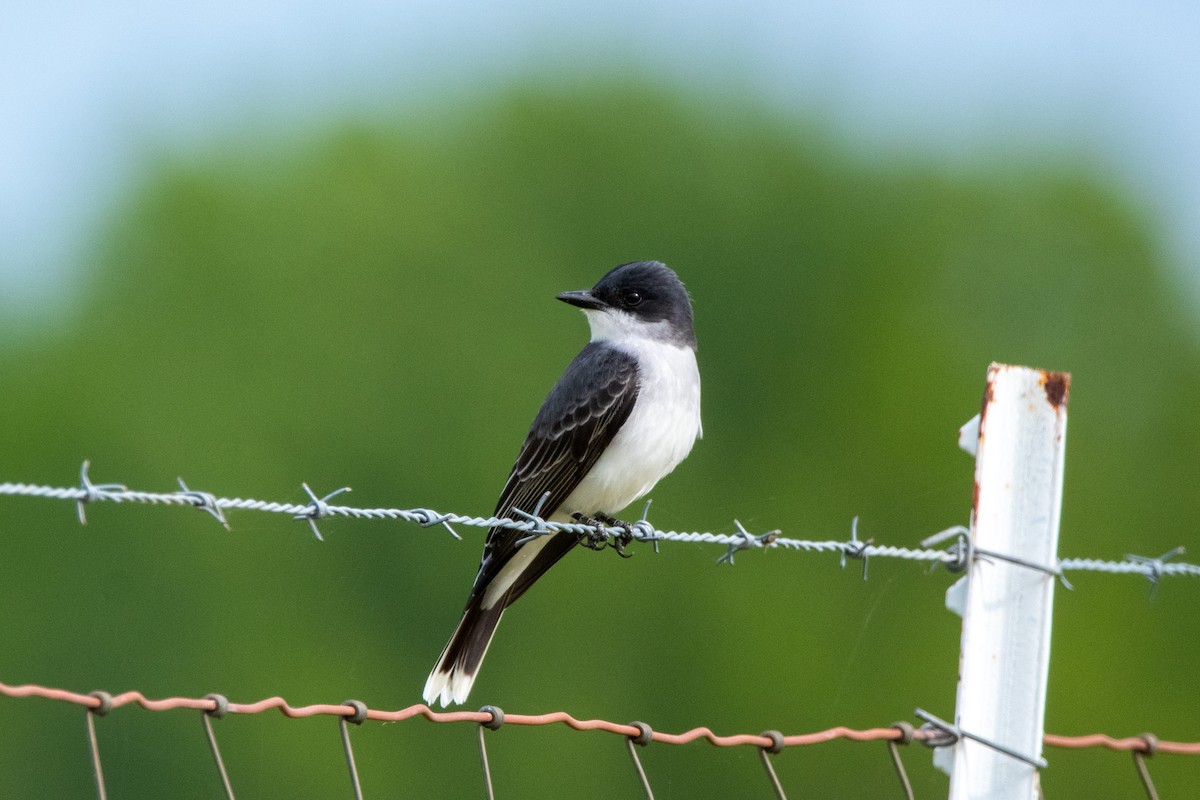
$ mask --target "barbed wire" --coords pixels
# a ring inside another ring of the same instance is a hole
[[[658,529],[647,520],[649,502],[640,518],[626,527],[548,521],[540,517],[541,503],[529,512],[515,510],[515,518],[444,513],[428,508],[367,508],[330,504],[331,499],[351,490],[345,486],[320,497],[305,483],[301,485],[310,500],[303,504],[223,497],[189,488],[181,477],[178,491],[160,492],[134,490],[117,483],[94,484],[89,477],[90,461],[82,462],[78,487],[59,487],[16,482],[0,482],[0,495],[64,500],[76,503],[79,522],[86,525],[86,505],[102,502],[193,507],[205,511],[230,530],[225,510],[253,511],[284,514],[307,523],[317,540],[324,540],[316,521],[330,517],[406,521],[425,527],[440,526],[457,539],[462,539],[453,526],[514,529],[534,537],[562,531],[601,541],[623,535],[658,546],[663,541],[722,545],[726,551],[716,561],[733,564],[737,552],[754,549],[782,549],[803,552],[839,554],[843,568],[848,558],[862,560],[865,580],[869,558],[894,558],[940,564],[957,573],[977,557],[1008,560],[1058,576],[1070,588],[1062,574],[1071,570],[1141,575],[1155,585],[1164,577],[1186,575],[1200,578],[1200,565],[1170,560],[1184,553],[1182,546],[1155,558],[1132,554],[1119,561],[1090,558],[1064,558],[1052,566],[1028,564],[999,553],[980,551],[971,547],[967,529],[957,525],[926,538],[920,548],[880,545],[858,538],[856,517],[852,525],[850,540],[809,540],[783,536],[779,528],[754,535],[735,519],[733,533],[685,532]],[[928,546],[947,539],[955,540],[946,548]]]

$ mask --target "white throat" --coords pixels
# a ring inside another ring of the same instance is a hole
[[[642,496],[684,459],[702,433],[700,418],[700,381],[694,350],[690,343],[681,343],[666,321],[647,323],[625,312],[609,310],[587,310],[593,342],[600,342],[628,353],[636,359],[639,372],[639,395],[633,411],[589,473],[559,509],[567,513],[579,512],[589,516],[597,512],[613,515]]]
[[[590,326],[591,342],[605,341],[617,345],[631,344],[637,341],[651,341],[675,343],[678,338],[667,320],[652,322],[646,322],[627,312],[614,309],[583,309]]]

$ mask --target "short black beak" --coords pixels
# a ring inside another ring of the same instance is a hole
[[[595,296],[591,290],[574,291],[564,292],[557,295],[557,299],[583,309],[601,309],[606,307],[606,304]]]

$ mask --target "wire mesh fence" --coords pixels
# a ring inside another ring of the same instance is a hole
[[[150,712],[199,711],[206,742],[212,753],[217,778],[227,798],[235,798],[234,787],[220,750],[212,722],[228,715],[254,715],[277,711],[289,719],[331,717],[337,721],[352,797],[364,797],[348,726],[369,722],[394,723],[420,718],[436,723],[458,724],[473,723],[478,727],[482,783],[488,797],[494,796],[484,730],[495,732],[506,726],[537,726],[560,725],[578,732],[597,731],[624,738],[636,777],[647,797],[653,798],[652,781],[642,764],[637,751],[650,745],[685,745],[702,742],[718,747],[757,749],[762,762],[766,779],[777,798],[788,796],[772,765],[771,757],[788,748],[815,746],[841,740],[862,743],[884,741],[898,780],[897,791],[909,799],[914,796],[898,746],[916,742],[932,748],[952,745],[959,737],[971,735],[939,720],[916,728],[906,721],[863,730],[842,726],[801,734],[786,734],[772,730],[756,734],[721,735],[704,726],[673,734],[654,730],[645,722],[618,723],[600,719],[577,719],[564,711],[535,715],[507,713],[492,705],[476,711],[436,711],[421,703],[394,710],[373,709],[357,699],[335,703],[294,706],[278,695],[249,703],[236,703],[221,695],[151,699],[134,690],[114,695],[101,691],[82,693],[36,685],[10,685],[0,682],[0,695],[15,699],[36,698],[77,705],[84,709],[89,752],[99,798],[106,798],[101,740],[97,720],[123,707],[135,706]],[[1099,748],[1133,754],[1136,768],[1149,797],[1157,796],[1143,758],[1159,754],[1200,755],[1200,742],[1165,741],[1148,733],[1118,739],[1104,734],[1073,736],[1046,734],[1045,745],[1065,749]],[[918,710],[917,717],[933,717]]]
[[[0,694],[13,700],[39,698],[84,708],[89,755],[98,797],[106,799],[103,716],[130,705],[152,712],[198,711],[218,782],[227,798],[234,798],[238,778],[225,767],[214,722],[228,715],[255,715],[277,710],[288,719],[326,717],[336,720],[352,797],[365,796],[349,730],[366,722],[395,723],[418,718],[441,724],[471,724],[477,727],[481,771],[480,781],[487,796],[495,796],[486,741],[504,726],[561,726],[568,730],[603,732],[622,738],[636,779],[646,797],[654,797],[654,773],[643,766],[638,752],[651,745],[685,745],[702,742],[719,747],[752,749],[761,761],[763,777],[776,797],[787,797],[786,788],[775,771],[772,758],[785,749],[825,744],[836,741],[884,742],[897,777],[896,790],[903,798],[915,796],[898,746],[916,742],[931,748],[947,748],[962,739],[972,739],[993,747],[1001,747],[918,708],[913,713],[923,724],[903,722],[863,730],[842,726],[806,733],[765,732],[721,735],[704,726],[677,733],[662,732],[641,721],[622,723],[598,719],[579,719],[567,713],[529,714],[506,713],[491,705],[477,711],[434,711],[421,703],[392,711],[370,707],[358,700],[295,707],[279,696],[248,703],[235,702],[222,695],[150,699],[138,691],[81,693],[33,684],[15,685],[0,683]],[[594,537],[616,537],[624,528],[549,522],[539,516],[539,507],[517,513],[515,519],[445,513],[428,508],[362,508],[330,502],[349,490],[344,488],[321,496],[304,485],[309,502],[291,503],[224,497],[191,488],[181,479],[178,490],[162,492],[134,490],[118,483],[92,483],[87,462],[83,463],[78,486],[59,487],[21,483],[0,483],[0,496],[54,499],[74,503],[79,523],[87,523],[87,507],[100,503],[189,507],[204,511],[226,528],[232,527],[227,511],[283,514],[303,523],[320,540],[319,520],[334,517],[379,521],[388,520],[440,528],[459,539],[458,527],[508,527],[533,537],[559,531]],[[1181,547],[1159,556],[1127,555],[1122,559],[1064,558],[1051,565],[1025,564],[1008,555],[972,548],[965,528],[956,527],[931,535],[916,548],[888,546],[859,538],[856,524],[847,540],[812,540],[786,536],[779,530],[752,532],[734,519],[731,532],[684,532],[658,529],[644,512],[627,533],[642,543],[704,543],[721,549],[717,562],[732,564],[738,552],[755,549],[774,549],[836,556],[843,567],[851,561],[860,561],[865,579],[871,558],[900,559],[959,572],[974,561],[1006,561],[1055,575],[1067,586],[1065,572],[1086,571],[1143,576],[1154,586],[1167,577],[1200,576],[1200,566],[1176,560],[1184,552]],[[1158,797],[1145,759],[1156,754],[1200,755],[1200,742],[1163,741],[1151,734],[1121,737],[1098,734],[1071,736],[1047,734],[1043,744],[1053,748],[1089,748],[1132,753],[1136,773],[1148,797]]]

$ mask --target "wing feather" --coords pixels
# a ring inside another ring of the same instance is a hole
[[[549,518],[578,485],[628,418],[638,395],[639,377],[637,365],[632,356],[606,345],[590,343],[574,359],[549,394],[532,424],[495,509],[495,516],[512,518],[516,509],[532,514],[543,496],[548,494],[539,515]],[[489,532],[475,584],[475,593],[484,591],[488,583],[518,549],[516,542],[527,534],[504,528],[493,528]],[[570,548],[555,547],[557,557],[533,574],[522,577],[525,588]]]

